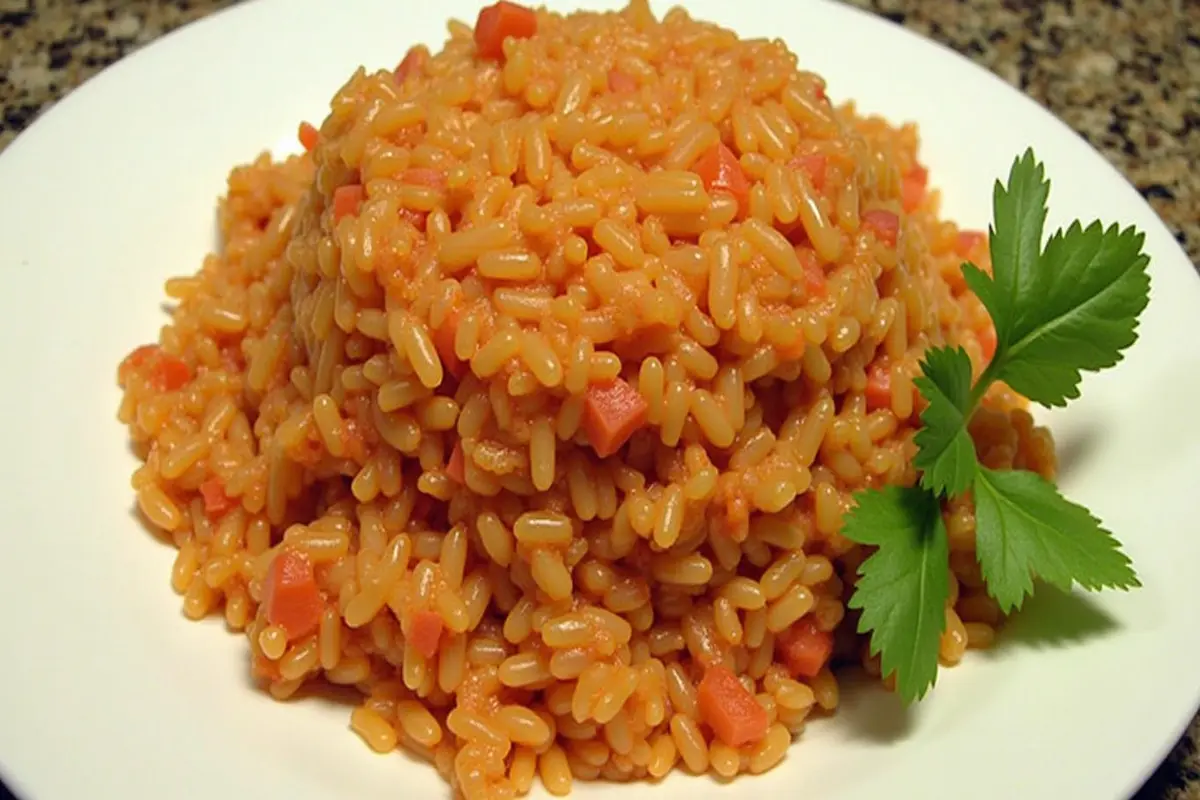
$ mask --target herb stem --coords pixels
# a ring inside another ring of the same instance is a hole
[[[1003,367],[998,353],[981,374],[979,378],[975,383],[970,394],[967,407],[963,410],[964,418],[969,422],[974,412],[991,386],[996,380]]]

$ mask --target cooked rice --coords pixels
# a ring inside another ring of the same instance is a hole
[[[178,304],[156,347],[141,349],[123,364],[121,415],[144,462],[131,479],[143,517],[179,548],[171,581],[191,619],[219,613],[249,640],[255,678],[281,700],[308,683],[355,686],[363,697],[349,724],[377,752],[401,747],[428,760],[465,797],[505,798],[527,792],[537,776],[552,794],[566,794],[574,779],[653,780],[676,768],[725,777],[774,768],[809,719],[835,710],[839,685],[827,665],[813,677],[795,676],[776,654],[775,637],[803,618],[838,636],[835,657],[880,672],[844,607],[864,552],[838,534],[853,490],[912,481],[918,359],[929,345],[962,344],[980,370],[990,322],[960,277],[964,256],[986,266],[987,242],[939,219],[936,191],[905,201],[906,180],[920,172],[917,131],[829,104],[823,83],[778,41],[746,40],[673,9],[661,22],[638,0],[619,13],[537,14],[537,35],[505,42],[501,61],[477,59],[470,27],[455,22],[442,52],[414,51],[415,73],[399,83],[391,71],[357,71],[334,98],[312,154],[236,167],[220,207],[221,246],[196,275],[169,280],[165,291]],[[965,498],[947,505],[953,579],[940,655],[944,666],[991,642],[1001,613],[984,592],[974,554],[974,508]],[[1054,472],[1053,444],[1009,391],[993,391],[970,428],[984,464]],[[698,679],[714,663],[729,666],[769,713],[766,737],[738,749],[716,739],[698,710]],[[269,620],[260,604],[269,564],[283,549],[308,556],[325,602],[315,630],[297,639]],[[584,397],[619,376],[647,403],[646,422],[615,454],[601,459],[587,437]],[[751,184],[744,209],[689,170],[718,140],[732,149]],[[435,610],[446,629],[432,658],[408,642],[414,610]],[[366,202],[334,225],[335,190],[359,182]],[[457,381],[436,337],[453,321],[452,353],[468,367]],[[879,210],[897,215],[895,245],[865,222]],[[884,403],[867,397],[872,370],[891,381]],[[823,159],[822,181],[796,167],[796,157]],[[457,442],[463,456],[462,487],[447,466]],[[634,91],[610,91],[610,69],[634,81]]]

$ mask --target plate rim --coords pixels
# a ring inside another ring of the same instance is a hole
[[[251,9],[259,9],[272,5],[282,7],[282,0],[250,0],[227,6],[167,32],[96,73],[45,110],[0,153],[0,175],[13,160],[23,156],[49,119],[60,119],[72,113],[82,92],[94,92],[143,64],[142,58],[149,52],[160,53],[186,37],[196,35],[197,29],[223,23],[230,24],[232,18],[244,15]],[[1074,137],[1074,146],[1085,148],[1103,161],[1108,170],[1137,195],[1133,182],[1082,136],[1045,106],[988,69],[945,45],[858,7],[826,0],[809,0],[813,3],[853,14],[861,24],[889,26],[891,35],[900,35],[918,42],[924,47],[937,49],[943,57],[950,56],[959,67],[970,63],[976,76],[985,75],[995,82],[995,91],[1005,91],[1020,98],[1047,120],[1053,120],[1062,131]],[[1152,764],[1145,765],[1136,785],[1129,787],[1133,792],[1144,783],[1167,757],[1200,708],[1200,684],[1193,693],[1193,704],[1182,718],[1170,741],[1159,748],[1158,757]],[[1162,235],[1171,242],[1182,263],[1189,266],[1194,280],[1199,277],[1197,269],[1160,216],[1138,194],[1138,202],[1149,209]],[[9,775],[6,755],[0,752],[0,763],[11,786],[20,787],[24,783],[19,775]],[[1155,253],[1156,260],[1173,260],[1174,254]],[[561,5],[573,7],[588,4],[569,2]],[[0,200],[6,193],[0,189]]]

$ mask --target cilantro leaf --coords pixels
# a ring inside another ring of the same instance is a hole
[[[878,550],[859,566],[859,577],[848,607],[863,611],[857,628],[860,633],[870,632],[870,653],[880,654],[883,676],[895,674],[897,691],[905,702],[919,700],[935,682],[938,664],[939,640],[945,625],[945,607],[949,594],[948,564],[949,550],[947,535],[937,497],[923,489],[891,486],[882,489],[861,491],[854,496],[858,505],[846,514],[843,535],[858,543],[877,546]]]
[[[972,367],[966,351],[961,348],[936,348],[927,352],[922,365],[922,375],[913,382],[928,403],[920,418],[923,426],[914,437],[919,450],[913,464],[922,471],[921,486],[937,494],[959,495],[969,487],[977,464],[975,446],[967,430],[968,416],[972,409],[971,387]]]
[[[1096,371],[1116,365],[1122,358],[1122,352],[1136,341],[1137,318],[1149,301],[1148,257],[1142,252],[1144,236],[1131,228],[1120,230],[1115,225],[1105,229],[1097,222],[1083,228],[1077,221],[1065,232],[1056,232],[1047,244],[1029,288],[1030,296],[1019,300],[1007,331],[1004,352],[999,352],[995,375],[1016,391],[1045,406],[1061,406],[1078,396],[1082,371]],[[969,284],[978,280],[978,275],[967,278]]]
[[[1041,242],[1050,185],[1030,150],[1013,163],[1006,187],[997,183],[994,193],[994,221],[991,231],[992,277],[970,263],[962,267],[966,283],[989,311],[997,334],[997,350],[987,377],[1008,383],[1015,391],[1045,406],[1061,406],[1078,396],[1082,372],[1108,368],[1121,361],[1121,352],[1136,341],[1137,318],[1149,301],[1148,257],[1142,252],[1144,236],[1131,228],[1103,227],[1097,221],[1085,228],[1078,222],[1053,234],[1043,250]]]
[[[996,352],[973,386],[971,362],[964,349],[943,347],[927,351],[915,384],[926,402],[914,440],[920,485],[907,488],[894,486],[857,492],[855,507],[844,517],[843,536],[876,549],[861,565],[849,607],[861,611],[858,633],[870,633],[870,654],[880,656],[884,675],[894,677],[898,692],[907,703],[921,698],[935,682],[949,590],[949,545],[941,510],[941,496],[956,497],[972,489],[976,510],[976,550],[986,588],[1006,613],[1020,607],[1038,577],[1062,589],[1132,588],[1141,584],[1115,538],[1085,509],[1065,499],[1052,484],[1029,471],[992,471],[979,464],[967,423],[992,384],[1000,380],[1028,398],[1046,406],[1062,405],[1078,396],[1082,373],[1113,367],[1136,338],[1137,318],[1149,302],[1148,258],[1142,251],[1144,237],[1133,229],[1074,224],[1042,243],[1050,186],[1042,166],[1029,149],[1014,161],[1006,183],[994,185],[991,236],[992,275],[969,263],[962,266],[967,284],[989,312],[997,335]]]
[[[1035,473],[1021,470],[997,471],[979,467],[974,485],[977,535],[977,555],[989,592],[1006,613],[1021,606],[1025,597],[1032,593],[1035,576],[1067,592],[1075,582],[1088,591],[1106,587],[1126,589],[1141,586],[1129,560],[1119,548],[1119,543],[1086,509],[1065,499],[1054,486]]]
[[[1028,301],[1031,297],[1029,289],[1035,283],[1040,254],[1050,186],[1046,179],[1043,165],[1037,161],[1031,149],[1027,149],[1023,155],[1014,160],[1006,186],[996,181],[993,191],[993,217],[989,240],[994,280],[973,266],[963,267],[968,283],[991,314],[999,342],[1010,340],[1010,328],[1014,314],[1022,300]]]

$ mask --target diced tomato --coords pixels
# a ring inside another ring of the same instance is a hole
[[[616,68],[614,68],[609,71],[607,79],[608,87],[611,92],[620,94],[636,92],[638,88],[638,82],[632,77]]]
[[[718,142],[698,158],[690,169],[700,176],[709,192],[721,192],[729,194],[736,199],[741,213],[746,212],[751,184],[734,153],[723,142]]]
[[[272,560],[262,587],[262,600],[268,622],[283,629],[290,641],[305,636],[316,630],[323,610],[323,599],[317,586],[313,566],[307,555],[299,551],[283,549]]]
[[[148,344],[140,346],[131,352],[121,363],[118,368],[118,381],[121,386],[125,385],[131,375],[138,371],[145,363],[156,355],[160,350],[159,345]]]
[[[205,513],[209,519],[218,519],[227,512],[238,505],[238,500],[227,495],[220,479],[213,477],[200,484],[199,490],[204,503]]]
[[[410,49],[394,71],[394,78],[397,84],[403,84],[408,77],[419,72],[427,61],[429,56],[428,52],[424,47],[416,46]]]
[[[604,458],[618,451],[636,430],[642,427],[646,421],[648,406],[645,400],[636,389],[624,380],[617,378],[610,383],[601,385],[595,384],[588,387],[584,404],[583,427],[588,439],[597,455]]]
[[[361,206],[365,199],[365,188],[360,184],[355,183],[342,186],[335,189],[333,199],[333,220],[335,224],[347,215],[357,215]]]
[[[809,678],[815,677],[829,660],[833,650],[834,641],[831,633],[820,630],[811,618],[803,618],[788,628],[776,635],[776,649],[793,676]]]
[[[433,342],[445,369],[457,379],[461,379],[467,370],[467,364],[459,358],[455,350],[455,340],[460,320],[463,313],[461,307],[455,306],[448,311],[440,326],[434,331]]]
[[[152,387],[159,391],[175,391],[186,385],[192,378],[191,368],[181,358],[164,352],[159,345],[144,345],[137,348],[124,359],[118,368],[118,381],[123,387],[134,373],[147,371],[146,379]]]
[[[453,448],[445,470],[448,477],[452,480],[460,485],[465,485],[465,455],[462,447],[461,442],[456,442]]]
[[[788,165],[801,170],[807,175],[814,189],[818,192],[823,192],[826,183],[827,161],[826,156],[819,154],[796,156]]]
[[[902,204],[906,213],[911,213],[919,207],[924,199],[927,185],[928,173],[925,167],[917,165],[902,178],[901,189]]]
[[[899,218],[895,213],[885,210],[876,209],[863,212],[861,219],[864,227],[873,233],[880,242],[890,247],[894,247],[897,243],[899,228]]]
[[[163,353],[160,357],[150,379],[157,387],[167,391],[174,391],[186,385],[191,379],[191,370],[183,360],[175,356]]]
[[[970,255],[978,245],[985,241],[986,236],[983,232],[977,231],[960,231],[957,236],[955,247],[955,252],[957,256],[964,259],[969,258]]]
[[[307,122],[303,122],[299,124],[298,134],[298,138],[305,151],[310,153],[317,148],[319,140],[319,132],[313,125]]]
[[[891,374],[890,367],[886,358],[875,361],[868,370],[867,381],[865,395],[868,411],[892,408]]]
[[[485,7],[480,11],[474,31],[474,39],[479,57],[486,59],[498,59],[503,57],[503,41],[508,38],[523,39],[532,37],[537,32],[537,19],[535,13],[529,8],[505,0],[501,0],[491,6]]]
[[[761,740],[766,733],[770,723],[767,712],[729,669],[723,666],[714,666],[707,669],[697,689],[697,700],[700,717],[720,741],[731,747],[739,747]]]
[[[428,659],[437,654],[444,627],[442,616],[434,611],[420,610],[413,613],[408,636],[408,640],[419,653]]]

